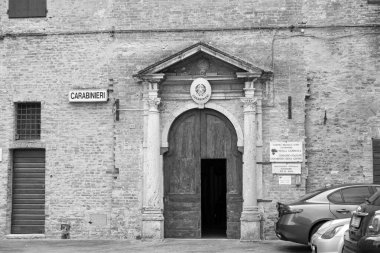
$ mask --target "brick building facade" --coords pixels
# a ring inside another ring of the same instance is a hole
[[[312,0],[213,1],[122,1],[118,0],[84,1],[45,1],[47,12],[40,17],[16,17],[7,0],[0,0],[0,7],[0,220],[0,238],[16,236],[21,232],[16,227],[43,227],[39,234],[51,238],[60,238],[63,224],[70,224],[70,238],[127,238],[170,237],[171,225],[179,220],[169,218],[167,199],[171,197],[167,187],[177,189],[177,194],[199,193],[201,165],[193,174],[187,170],[170,173],[169,155],[192,145],[185,137],[181,146],[173,128],[194,134],[208,132],[207,138],[215,153],[197,157],[201,160],[225,160],[227,193],[241,200],[238,207],[232,199],[225,203],[229,217],[239,217],[226,225],[230,238],[252,239],[273,237],[277,201],[291,201],[305,193],[328,184],[380,181],[380,169],[378,160],[380,132],[379,29],[379,0]],[[301,174],[284,175],[272,173],[271,142],[302,143],[303,160],[293,163],[301,166]],[[196,104],[190,96],[190,86],[197,77],[210,82],[212,88],[211,99],[203,105]],[[107,89],[108,100],[103,102],[69,102],[69,91]],[[186,130],[186,116],[201,111],[209,114],[211,129],[200,124],[199,131]],[[40,183],[44,189],[31,193],[17,186],[30,180]],[[215,154],[218,146],[225,146],[229,137],[238,153]],[[27,203],[41,207],[37,213],[15,213],[14,209],[27,210]],[[183,236],[199,237],[200,225],[190,234],[190,228],[183,229]],[[29,119],[22,107],[37,106],[36,113]],[[40,124],[29,129],[21,128],[23,120]],[[230,170],[230,155],[237,166]],[[224,139],[211,134],[216,128]],[[200,200],[194,200],[194,208],[200,208]],[[196,158],[189,150],[186,158]],[[33,173],[26,170],[30,167],[36,168]],[[26,198],[37,202],[22,202]],[[34,215],[44,218],[35,221]]]

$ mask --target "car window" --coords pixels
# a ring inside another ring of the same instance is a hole
[[[300,197],[297,201],[304,201],[309,199],[317,195],[323,191],[322,189],[317,189],[319,190],[316,190],[307,194],[304,195]]]
[[[373,194],[370,193],[369,187],[366,186],[362,187],[355,187],[347,188],[340,190],[342,191],[343,199],[345,203],[352,203],[359,204],[364,202],[366,197],[367,198],[369,197]]]
[[[376,198],[373,202],[373,205],[378,206],[380,206],[380,196],[378,196],[377,199]]]
[[[336,204],[341,203],[343,203],[344,202],[342,197],[341,192],[340,190],[334,192],[328,196],[329,201]]]
[[[380,191],[376,191],[378,192],[375,192],[372,196],[368,198],[368,202],[371,203],[372,203],[377,200],[378,197],[380,197]]]

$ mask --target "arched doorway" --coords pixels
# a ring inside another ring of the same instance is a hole
[[[209,109],[192,109],[179,116],[173,123],[170,129],[168,138],[169,146],[168,152],[164,154],[164,197],[165,237],[193,238],[208,237],[215,237],[240,238],[240,217],[242,209],[242,156],[237,147],[237,138],[235,129],[229,120],[219,112]]]

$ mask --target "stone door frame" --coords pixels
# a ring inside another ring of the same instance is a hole
[[[189,101],[186,106],[175,111],[172,118],[161,129],[159,105],[161,100],[158,94],[160,84],[165,78],[165,74],[160,71],[200,51],[245,70],[247,72],[236,72],[236,78],[244,81],[243,97],[240,98],[243,108],[244,122],[242,127],[232,113],[225,108],[210,101],[205,104],[205,108],[216,110],[228,118],[235,128],[238,137],[237,144],[239,151],[243,153],[243,210],[241,216],[241,241],[247,241],[260,240],[260,222],[262,215],[259,211],[257,199],[262,198],[262,164],[262,97],[261,82],[266,82],[267,76],[273,72],[262,69],[208,45],[200,42],[188,48],[150,66],[133,76],[145,85],[145,89],[144,132],[143,171],[144,171],[143,186],[142,231],[143,239],[163,239],[164,235],[163,198],[163,153],[168,150],[168,136],[171,125],[175,119],[185,111],[199,107],[193,102]],[[205,76],[206,80],[213,77]]]

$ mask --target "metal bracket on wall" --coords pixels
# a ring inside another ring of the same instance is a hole
[[[272,162],[256,162],[256,164],[260,164],[267,165],[272,164]]]

